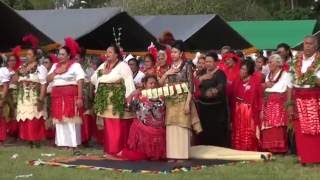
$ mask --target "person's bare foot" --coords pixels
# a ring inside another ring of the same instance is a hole
[[[120,158],[116,156],[118,155],[105,154],[102,156],[107,159],[114,160],[123,160]]]

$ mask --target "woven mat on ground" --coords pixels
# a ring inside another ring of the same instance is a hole
[[[118,160],[110,158],[97,157],[91,156],[92,157],[82,156],[83,157],[69,158],[55,158],[47,161],[39,160],[30,161],[30,165],[39,166],[43,165],[64,167],[73,168],[83,169],[102,170],[110,170],[122,172],[128,172],[151,173],[169,173],[187,171],[204,169],[202,168],[210,166],[229,164],[241,161],[219,160],[188,160],[181,162],[154,161],[136,161]]]

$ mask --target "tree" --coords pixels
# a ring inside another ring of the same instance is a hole
[[[34,7],[32,3],[28,0],[4,0],[4,2],[8,4],[11,7],[15,9],[22,10],[30,10],[34,9]]]
[[[95,8],[115,6],[121,7],[132,15],[179,14],[179,15],[186,14],[218,14],[226,20],[256,20],[279,19],[307,19],[314,18],[315,14],[309,9],[314,2],[314,0],[3,0],[10,6],[17,9],[46,9],[77,8]]]

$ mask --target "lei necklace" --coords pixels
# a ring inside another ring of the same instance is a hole
[[[105,68],[100,69],[97,74],[98,77],[101,77],[103,74],[103,72],[101,71],[106,70],[110,72],[111,72],[111,70],[117,66],[120,61],[121,60],[117,60],[117,62],[111,66],[110,63],[106,63],[104,67]]]
[[[274,78],[273,74],[271,77],[271,71],[268,75],[268,78],[269,82],[274,83],[274,84],[278,82],[280,79],[282,75],[284,70],[280,70],[280,72],[277,78],[275,79],[277,80],[273,80]]]
[[[69,62],[68,60],[66,67],[67,65],[66,70],[65,72],[57,73],[57,69],[59,69],[63,64],[59,62],[58,64],[57,62],[56,69],[53,71],[57,74],[60,75],[67,72],[71,66],[71,65],[75,63],[75,61],[74,60],[70,60]]]
[[[316,55],[314,60],[310,66],[308,67],[306,72],[304,73],[301,72],[303,57],[303,53],[299,54],[298,54],[292,64],[293,68],[292,67],[292,72],[294,75],[294,83],[298,85],[311,85],[313,88],[315,85],[316,77],[315,72],[317,72],[320,68],[320,55],[318,52]]]

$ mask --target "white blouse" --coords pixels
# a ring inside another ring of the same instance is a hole
[[[138,71],[138,72],[134,78],[134,83],[137,84],[142,83],[142,79],[146,76],[145,75],[142,71]]]
[[[118,63],[108,74],[103,74],[102,76],[98,77],[98,74],[99,70],[104,69],[106,65],[106,62],[104,62],[104,63],[100,65],[96,71],[94,73],[91,78],[91,81],[95,86],[96,91],[99,84],[100,83],[115,83],[122,79],[123,80],[124,80],[126,91],[126,97],[128,97],[135,89],[135,84],[134,84],[132,72],[130,68],[127,63],[123,62]]]
[[[40,65],[38,67],[37,65],[37,70],[33,73],[31,73],[27,76],[20,76],[18,81],[20,82],[21,81],[27,81],[34,82],[42,84],[46,84],[47,81],[46,80],[48,72],[46,68],[44,67],[46,66]]]
[[[51,86],[58,86],[73,85],[77,85],[77,81],[85,78],[85,74],[84,71],[79,63],[73,63],[65,73],[56,75],[51,83]],[[53,73],[56,68],[57,64],[56,62],[52,67],[49,72],[49,74]]]
[[[11,75],[8,69],[9,68],[3,67],[1,67],[0,70],[0,85],[4,85],[2,84],[10,81],[10,77]]]
[[[267,92],[271,92],[282,93],[286,92],[288,88],[292,88],[292,76],[288,73],[284,71],[281,76],[278,82],[274,84],[271,88],[266,88],[265,91]],[[273,79],[274,82],[279,76],[281,71],[279,71]],[[269,82],[269,77],[270,73],[269,73],[266,78],[265,82]]]

